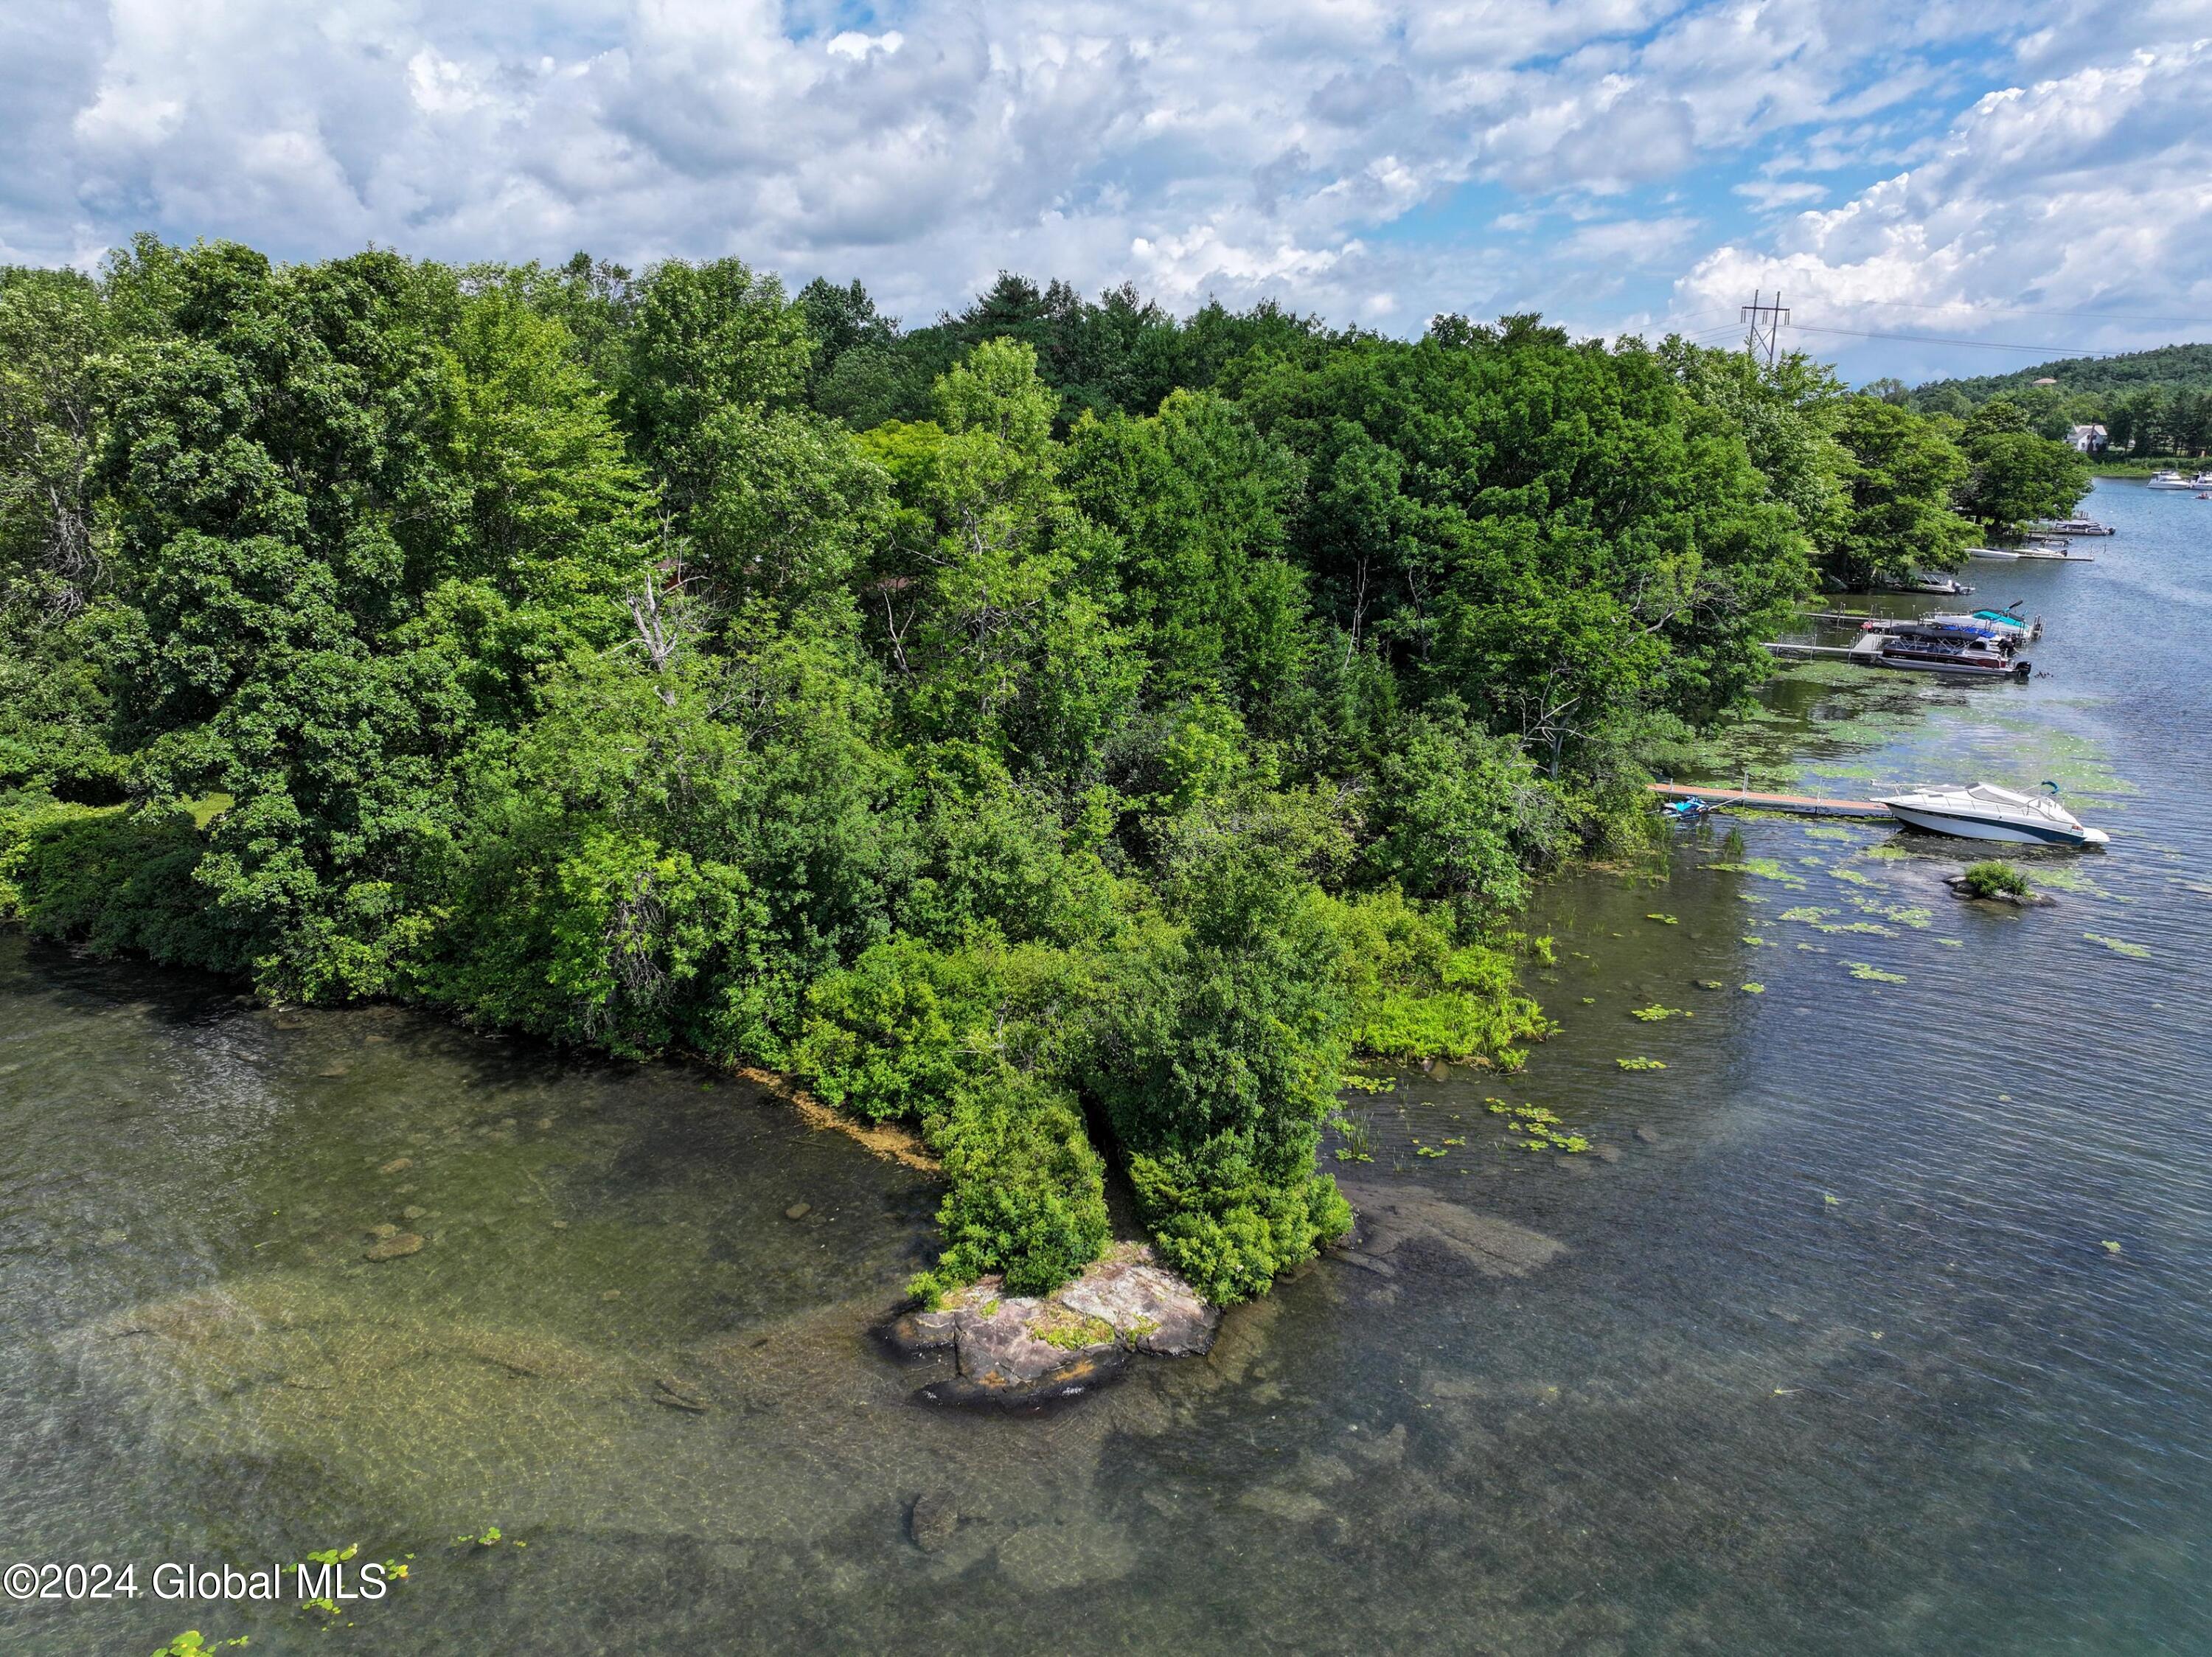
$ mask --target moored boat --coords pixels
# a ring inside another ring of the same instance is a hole
[[[1899,586],[1899,590],[1942,596],[1964,596],[1972,594],[1975,589],[1947,575],[1921,573]]]
[[[1988,561],[2015,561],[2095,562],[2095,554],[2076,551],[2063,541],[2046,541],[2040,544],[2033,543],[2015,548],[1978,547],[1968,550],[1966,556],[1972,559]]]
[[[1880,624],[1875,630],[1864,631],[1850,648],[1850,659],[1862,665],[1939,673],[1964,679],[2027,679],[2033,664],[2016,654],[2024,639],[2008,631],[1979,625],[1961,625],[1949,619]]]
[[[2148,481],[2148,487],[2153,490],[2186,490],[2198,486],[2176,470],[2164,470],[2153,473]]]
[[[2045,534],[2070,537],[2095,537],[2113,535],[2116,532],[2113,527],[2087,517],[2074,517],[2066,519],[2043,521],[2030,526],[2033,530]]]
[[[1901,822],[1929,832],[1974,839],[2077,847],[2107,844],[2109,838],[2102,830],[2087,827],[2049,795],[2031,795],[1985,783],[1967,787],[1928,788],[1878,800]]]
[[[1917,618],[1874,618],[1860,623],[1862,633],[1902,635],[1917,631],[1940,635],[1945,637],[1990,641],[2010,649],[2042,637],[2041,619],[2030,620],[2010,610],[1982,609],[1969,612],[1929,612]]]

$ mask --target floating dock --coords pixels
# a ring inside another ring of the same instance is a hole
[[[1741,806],[1755,809],[1816,817],[1842,817],[1893,820],[1888,808],[1875,801],[1832,799],[1787,794],[1757,793],[1725,786],[1704,788],[1656,782],[1647,785],[1649,791],[1659,798],[1675,801],[1698,799],[1715,806]]]

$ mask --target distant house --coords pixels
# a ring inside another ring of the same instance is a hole
[[[2106,428],[2102,424],[2076,424],[2070,429],[2068,442],[2075,450],[2086,454],[2097,454],[2105,450],[2109,442]]]
[[[2044,377],[2037,379],[2031,382],[2033,387],[2054,387],[2058,383],[2055,377]]]

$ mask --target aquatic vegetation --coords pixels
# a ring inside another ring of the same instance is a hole
[[[498,1545],[505,1539],[501,1527],[495,1524],[487,1526],[480,1533],[465,1534],[453,1538],[457,1543],[470,1543],[480,1547],[489,1548]]]
[[[1651,1006],[1631,1010],[1630,1015],[1642,1021],[1656,1022],[1676,1016],[1690,1017],[1695,1015],[1686,1009],[1673,1008],[1655,1003]]]
[[[2087,941],[2098,943],[2113,953],[2136,959],[2149,959],[2153,952],[2147,947],[2104,935],[2085,933],[2081,935]]]
[[[1829,917],[1841,912],[1834,909],[1808,905],[1802,905],[1784,911],[1778,917],[1783,921],[1812,923],[1819,923]]]
[[[1902,984],[1908,981],[1905,976],[1884,971],[1869,963],[1856,962],[1848,964],[1853,978],[1863,981],[1889,984]]]
[[[1964,940],[1954,938],[1944,937],[1935,940],[1939,946],[1954,948],[1964,948]]]
[[[1698,988],[1708,990],[1719,990],[1725,988],[1724,981],[1715,979],[1702,979],[1696,981]]]
[[[1431,1147],[1416,1142],[1414,1148],[1416,1155],[1424,1158],[1442,1158],[1448,1154],[1444,1148]]]
[[[1618,1068],[1625,1071],[1642,1071],[1660,1070],[1668,1068],[1664,1063],[1650,1057],[1640,1057],[1616,1058]]]
[[[1842,923],[1814,923],[1814,929],[1825,934],[1851,934],[1885,936],[1896,936],[1893,929],[1872,922],[1859,921]]]
[[[1344,1087],[1371,1095],[1394,1092],[1396,1085],[1396,1077],[1379,1077],[1348,1072],[1340,1077],[1340,1084]]]
[[[1747,945],[1757,947],[1773,947],[1762,936],[1753,935],[1744,935],[1741,938],[1741,941]]]
[[[1765,985],[1756,981],[1745,983],[1739,987],[1743,993],[1758,995],[1765,993]]]
[[[1836,867],[1829,871],[1832,878],[1850,884],[1862,886],[1871,887],[1876,884],[1871,879],[1858,870],[1843,867]]]
[[[2027,897],[2032,889],[2025,873],[2007,861],[1992,859],[1970,865],[1960,877],[1960,888],[1971,898]]]
[[[1551,1149],[1574,1154],[1589,1148],[1590,1142],[1582,1135],[1565,1130],[1556,1112],[1530,1104],[1510,1105],[1503,1100],[1485,1100],[1486,1107],[1493,1114],[1509,1117],[1512,1130],[1525,1137],[1508,1141],[1528,1151]],[[1449,1144],[1464,1141],[1447,1141]]]
[[[1678,917],[1672,915],[1655,912],[1645,915],[1646,919],[1670,926],[1679,924]]]
[[[2049,868],[2039,867],[2035,876],[2036,883],[2048,888],[2094,897],[2108,897],[2113,895],[2086,874],[2076,868],[2053,867]]]
[[[2102,1248],[2110,1254],[2117,1256],[2123,1252],[2123,1246],[2118,1240],[2104,1240],[2101,1243]]]
[[[1720,872],[1742,873],[1799,887],[1803,886],[1802,880],[1778,860],[1771,857],[1753,857],[1736,862],[1717,862],[1706,865],[1709,868]]]
[[[1881,917],[1901,925],[1916,929],[1924,929],[1932,924],[1933,911],[1922,906],[1887,903],[1879,899],[1852,896],[1850,900],[1853,906],[1863,912]]]
[[[1815,824],[1808,825],[1802,831],[1806,838],[1824,840],[1849,841],[1856,838],[1852,831],[1835,825]]]
[[[1544,935],[1530,940],[1530,948],[1536,959],[1543,966],[1549,966],[1557,965],[1556,941],[1553,935]]]
[[[1338,1161],[1372,1162],[1371,1123],[1364,1114],[1356,1117],[1340,1113],[1329,1118],[1326,1125],[1335,1129],[1341,1142],[1333,1153]]]
[[[208,1643],[198,1630],[185,1630],[153,1653],[151,1657],[205,1657],[217,1650],[244,1647],[249,1643],[249,1636],[240,1636]]]

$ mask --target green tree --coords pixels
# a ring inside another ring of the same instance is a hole
[[[2069,515],[2090,487],[2087,459],[2068,446],[2030,430],[2027,415],[2007,399],[1996,399],[1982,405],[1966,423],[1962,445],[1970,471],[1957,496],[1960,507],[1994,536],[2013,532],[2033,520]]]
[[[669,503],[679,514],[687,514],[713,490],[719,448],[705,431],[713,417],[736,407],[763,412],[792,407],[803,399],[814,349],[803,311],[787,300],[777,277],[757,273],[738,259],[726,259],[696,265],[674,259],[652,268],[639,285],[620,381],[619,409],[637,453],[665,483]]]
[[[1966,456],[1927,419],[1891,402],[1860,396],[1839,399],[1830,414],[1831,429],[1840,451],[1839,477],[1844,506],[1817,544],[1823,567],[1843,587],[1854,590],[1909,579],[1919,570],[1948,569],[1960,561],[1971,538],[1970,527],[1951,509],[1952,497],[1969,477]]]

